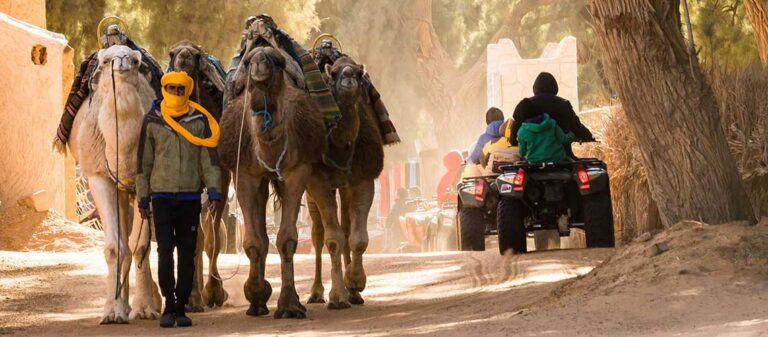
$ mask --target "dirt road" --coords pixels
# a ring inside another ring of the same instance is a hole
[[[0,335],[23,336],[146,336],[150,335],[243,336],[257,335],[330,336],[438,335],[443,336],[505,335],[513,336],[640,335],[720,335],[751,336],[764,335],[768,330],[767,281],[757,285],[749,280],[729,280],[722,293],[710,294],[704,276],[686,275],[677,284],[685,290],[654,288],[653,284],[635,285],[630,290],[597,288],[588,296],[568,297],[565,293],[575,284],[572,280],[591,271],[596,265],[614,254],[614,249],[583,249],[532,253],[521,256],[501,257],[495,252],[394,255],[372,255],[367,257],[368,287],[364,293],[367,304],[342,311],[328,311],[321,305],[308,305],[308,320],[275,320],[271,316],[255,318],[244,315],[247,305],[241,291],[247,272],[245,256],[240,261],[243,265],[235,278],[224,284],[231,297],[226,307],[192,315],[196,326],[191,329],[160,329],[155,321],[136,321],[126,325],[101,326],[97,324],[102,304],[105,264],[100,252],[74,253],[32,253],[0,252]],[[308,296],[313,271],[312,256],[300,254],[297,259],[297,284],[300,297]],[[279,266],[276,256],[270,255],[267,273],[274,289],[279,292]],[[229,255],[222,258],[223,274],[232,274],[237,264],[237,256]],[[269,309],[274,311],[279,293],[274,293]],[[576,286],[573,293],[584,292]]]

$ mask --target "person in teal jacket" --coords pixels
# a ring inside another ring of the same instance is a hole
[[[575,135],[571,132],[565,133],[548,114],[542,113],[523,122],[522,126],[518,132],[517,137],[519,144],[519,153],[530,163],[536,164],[550,162],[560,162],[564,161],[568,158],[564,146],[575,140]]]

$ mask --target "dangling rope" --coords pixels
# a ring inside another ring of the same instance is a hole
[[[244,128],[245,117],[248,106],[250,91],[250,65],[246,65],[246,72],[247,75],[245,92],[244,96],[241,122],[238,139],[236,164],[234,181],[235,189],[233,197],[235,200],[235,214],[238,214],[239,202],[237,198],[239,182],[239,171],[241,152],[242,139]],[[225,278],[211,274],[209,276],[221,282],[234,278],[238,274],[241,265],[240,262],[242,251],[241,247],[237,247],[238,254],[236,270],[232,274]],[[217,227],[218,223],[214,223],[212,231],[213,233],[213,251],[216,251],[217,236],[216,238]],[[235,231],[236,237],[238,237],[239,227],[236,219],[236,226]],[[218,214],[214,213],[211,221],[214,222]],[[210,211],[208,216],[211,216]]]
[[[117,220],[117,247],[116,280],[116,290],[114,300],[118,299],[122,288],[123,282],[121,282],[122,277],[121,258],[120,254],[121,238],[120,213],[119,206],[119,180],[115,180],[115,185],[116,189],[115,194],[115,200]],[[114,70],[114,63],[115,59],[113,58],[111,62],[111,75],[113,94],[113,99],[115,118],[115,146],[117,166],[115,172],[115,176],[119,178],[119,121],[117,107],[116,90],[116,86]]]

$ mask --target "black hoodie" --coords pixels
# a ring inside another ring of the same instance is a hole
[[[587,127],[582,124],[569,101],[558,96],[557,95],[559,88],[556,80],[552,74],[545,72],[541,72],[533,84],[534,96],[525,99],[518,104],[513,114],[512,136],[514,135],[511,140],[513,145],[517,145],[517,134],[524,121],[542,113],[546,113],[557,122],[558,126],[566,133],[571,132],[575,134],[577,141],[587,141],[595,139]],[[566,147],[566,152],[569,157],[576,158],[569,143]],[[525,100],[529,101],[533,107],[527,102],[523,103]]]

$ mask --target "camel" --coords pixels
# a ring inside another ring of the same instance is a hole
[[[267,184],[271,181],[281,204],[281,221],[276,244],[281,257],[282,286],[275,318],[306,318],[306,310],[295,291],[293,261],[298,239],[296,222],[303,193],[307,189],[316,200],[325,222],[337,225],[326,229],[325,241],[333,261],[333,284],[330,296],[329,308],[349,307],[348,293],[344,287],[341,266],[341,251],[344,245],[342,232],[335,214],[335,199],[329,182],[310,178],[313,164],[320,161],[325,149],[325,125],[319,109],[306,90],[300,89],[286,70],[286,62],[294,62],[272,46],[259,45],[248,51],[233,77],[233,98],[223,113],[219,154],[222,164],[234,174],[237,197],[243,211],[245,226],[243,248],[250,261],[249,276],[244,286],[245,295],[250,304],[246,314],[254,316],[269,314],[266,304],[273,290],[265,278],[265,265],[269,243],[266,231],[266,207],[269,192]]]
[[[313,179],[322,179],[333,181],[334,185],[339,187],[341,207],[341,225],[347,241],[344,249],[345,285],[350,295],[349,299],[352,304],[363,304],[362,292],[366,284],[366,276],[363,266],[362,258],[368,244],[367,219],[375,193],[374,181],[380,174],[383,169],[384,152],[380,130],[367,96],[368,91],[364,83],[365,69],[347,57],[341,57],[332,65],[326,65],[329,82],[342,114],[336,137],[331,137],[329,154],[321,164],[316,165]],[[324,303],[324,289],[322,281],[322,248],[325,226],[315,203],[310,201],[309,206],[312,223],[312,237],[316,258],[315,278],[308,303]]]
[[[137,209],[133,205],[130,187],[137,171],[137,148],[144,115],[151,105],[155,95],[146,74],[140,74],[139,68],[141,53],[124,46],[116,45],[98,52],[99,67],[93,75],[91,95],[80,108],[74,122],[69,144],[70,150],[80,165],[83,175],[87,178],[94,201],[101,218],[105,233],[104,253],[109,272],[106,282],[106,298],[101,323],[127,323],[129,319],[158,319],[161,307],[161,299],[157,287],[152,278],[149,263],[149,238],[151,229],[146,221],[141,221]],[[131,253],[136,264],[137,289],[130,307],[128,303],[129,290],[128,277],[131,264]]]
[[[222,249],[226,249],[227,233],[221,221],[223,215],[227,212],[225,203],[221,203],[219,209],[210,217],[205,210],[202,215],[203,220],[202,231],[198,231],[197,249],[195,260],[195,275],[187,309],[192,312],[203,312],[203,304],[211,308],[222,306],[228,297],[218,270],[217,259]],[[216,120],[220,121],[223,108],[224,80],[224,75],[215,68],[221,64],[215,65],[209,58],[202,47],[186,40],[177,43],[170,48],[171,61],[169,65],[169,70],[187,72],[195,81],[195,88],[190,98],[207,109]],[[202,252],[204,248],[209,260],[208,281],[203,289],[203,267]],[[222,185],[228,186],[230,181],[229,175],[223,172]],[[214,236],[214,223],[216,232]],[[207,206],[202,208],[207,211]]]

